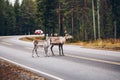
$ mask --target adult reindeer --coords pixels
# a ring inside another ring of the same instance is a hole
[[[63,44],[67,41],[65,40],[72,38],[72,36],[66,34],[63,38],[62,36],[60,37],[50,37],[51,50],[53,57],[54,55],[53,49],[54,45],[58,45],[59,47],[59,54],[60,56],[64,56],[63,48]]]

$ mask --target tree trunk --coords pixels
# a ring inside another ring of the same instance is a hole
[[[94,36],[94,40],[96,40],[96,29],[95,22],[95,18],[94,5],[94,0],[92,0],[92,5],[93,17],[93,24]]]
[[[74,14],[73,8],[72,6],[72,36],[74,36],[73,32],[74,34],[74,16],[73,12]]]
[[[117,31],[116,26],[116,21],[114,21],[114,37],[116,40],[117,36],[117,32],[116,29]]]
[[[59,29],[58,30],[58,34],[61,35],[60,31],[61,32],[60,30],[61,28],[60,21],[60,0],[58,0],[58,25]]]
[[[100,29],[100,17],[99,10],[100,4],[100,0],[97,0],[97,9],[98,21],[98,38],[100,39],[101,38]]]

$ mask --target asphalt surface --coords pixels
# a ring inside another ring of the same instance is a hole
[[[51,80],[55,79],[64,80],[120,80],[120,52],[103,50],[90,49],[81,47],[81,46],[68,45],[64,45],[64,52],[65,56],[59,56],[58,51],[58,46],[56,46],[53,48],[55,55],[56,56],[52,56],[51,53],[50,48],[48,54],[51,56],[49,57],[45,57],[44,51],[43,48],[39,48],[38,52],[40,56],[41,57],[36,57],[32,58],[32,54],[33,44],[30,42],[24,42],[17,39],[23,36],[1,36],[0,39],[0,57],[14,62],[23,66],[24,66],[32,71],[44,76],[50,77]]]

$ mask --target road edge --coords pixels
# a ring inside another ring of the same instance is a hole
[[[63,79],[48,73],[46,73],[42,71],[40,71],[36,69],[23,65],[13,61],[0,56],[0,58],[9,62],[16,65],[26,69],[29,70],[33,71],[33,72],[41,74],[41,76],[46,77],[50,80],[65,80]]]

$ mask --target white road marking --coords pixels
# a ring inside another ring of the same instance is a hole
[[[116,62],[110,61],[99,59],[91,58],[79,56],[71,55],[67,55],[67,54],[65,55],[71,57],[75,58],[82,59],[86,60],[99,62],[111,64],[118,65],[120,65],[120,62]]]
[[[42,71],[40,71],[36,69],[23,65],[13,61],[2,57],[0,57],[2,59],[12,63],[21,67],[31,70],[44,75],[48,76],[57,80],[65,80],[63,79],[58,77],[48,73],[46,73]]]
[[[11,43],[5,42],[0,42],[3,44],[8,45],[13,45]]]
[[[86,60],[99,62],[111,64],[118,65],[120,65],[120,62],[116,62],[110,61],[99,59],[91,58],[79,56],[71,55],[66,54],[66,56],[73,57],[73,58],[77,58]],[[30,49],[31,49],[33,48],[27,47],[25,48]]]

